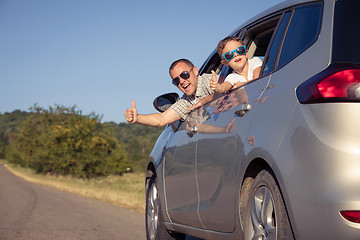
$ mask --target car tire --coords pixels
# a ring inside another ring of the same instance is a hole
[[[146,232],[147,240],[185,240],[186,235],[178,233],[170,232],[166,229],[162,215],[161,211],[160,202],[157,184],[156,183],[156,179],[152,178],[149,182],[149,186],[146,195],[146,215],[145,219],[146,223]]]
[[[249,197],[245,214],[245,229],[244,227],[245,240],[256,239],[285,239],[289,240],[294,239],[284,202],[278,185],[271,171],[269,170],[262,170],[255,178],[249,192]]]
[[[239,213],[241,228],[244,229],[245,218],[246,212],[246,208],[249,196],[250,189],[254,180],[254,178],[250,177],[246,177],[241,187],[240,195],[239,200]]]

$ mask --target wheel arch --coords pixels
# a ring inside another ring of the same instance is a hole
[[[244,221],[246,205],[248,200],[248,196],[253,182],[258,173],[265,169],[271,169],[270,165],[263,159],[261,158],[254,158],[248,165],[244,173],[241,183],[239,197],[239,208],[240,224],[242,231],[244,228],[244,224],[243,226]]]
[[[151,162],[150,161],[146,169],[145,174],[145,193],[146,195],[149,185],[149,183],[150,179],[155,178],[156,178],[156,172],[154,164]]]
[[[146,169],[145,176],[146,178],[150,178],[154,176],[155,174],[156,176],[156,172],[154,164],[151,162],[150,162],[147,167]]]
[[[250,177],[255,178],[257,174],[261,171],[265,169],[271,169],[270,165],[263,159],[261,158],[256,158],[252,160],[247,167],[244,174],[243,181],[248,177]]]
[[[278,177],[276,174],[276,169],[274,169],[269,165],[267,161],[262,158],[254,158],[248,165],[244,173],[241,184],[241,189],[239,199],[240,199],[239,204],[239,212],[241,220],[241,228],[243,229],[244,228],[243,223],[243,219],[245,216],[245,209],[249,194],[251,186],[256,176],[263,170],[268,170],[273,177],[275,181],[278,186],[281,196],[285,205],[285,209],[287,213],[290,226],[293,235],[294,237],[294,234],[292,224],[290,220],[289,212],[286,199],[283,192],[282,186],[279,181]]]

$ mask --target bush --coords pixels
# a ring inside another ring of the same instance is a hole
[[[32,114],[23,122],[10,140],[6,156],[8,161],[27,167],[34,169],[39,173],[46,173],[68,175],[85,178],[115,174],[121,174],[131,167],[125,152],[125,148],[123,144],[101,128],[100,120],[98,116],[94,114],[85,116],[74,107],[68,108],[60,106],[51,107],[47,110],[36,105],[31,108]]]

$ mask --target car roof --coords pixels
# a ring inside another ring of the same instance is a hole
[[[257,20],[272,14],[274,13],[290,7],[293,6],[305,3],[318,2],[320,1],[318,0],[284,0],[284,1],[279,3],[268,9],[258,14],[245,22],[239,27],[234,31],[234,33],[245,26],[246,26]]]

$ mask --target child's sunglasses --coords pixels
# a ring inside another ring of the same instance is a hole
[[[176,86],[178,86],[180,82],[180,77],[185,80],[189,79],[190,75],[191,70],[192,72],[193,67],[188,71],[183,71],[179,76],[174,78],[173,80],[172,78],[172,83]]]
[[[233,59],[235,55],[234,52],[235,52],[239,55],[244,55],[246,52],[246,46],[244,45],[242,46],[241,46],[231,51],[229,51],[225,53],[222,55],[225,60],[229,61]]]

